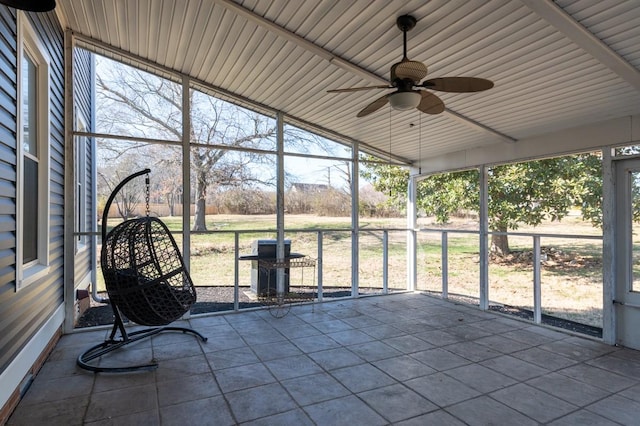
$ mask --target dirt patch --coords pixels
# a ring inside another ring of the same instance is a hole
[[[559,271],[566,270],[574,270],[587,268],[590,269],[602,269],[602,262],[600,258],[596,258],[592,256],[587,256],[561,250],[555,247],[549,246],[543,246],[541,249],[541,263],[546,269]],[[534,255],[532,250],[514,250],[506,255],[501,255],[494,253],[490,253],[490,262],[494,264],[508,266],[525,268],[532,265]]]

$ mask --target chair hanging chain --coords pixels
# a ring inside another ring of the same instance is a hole
[[[145,209],[146,217],[150,217],[150,183],[149,174],[146,174],[145,179]]]

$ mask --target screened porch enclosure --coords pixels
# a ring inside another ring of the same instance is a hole
[[[80,122],[74,131],[76,144],[89,140],[96,152],[96,200],[107,197],[119,179],[142,168],[151,167],[148,195],[142,180],[130,182],[109,213],[108,230],[124,219],[148,214],[162,218],[176,239],[201,296],[192,313],[196,314],[270,306],[252,292],[258,267],[255,262],[241,260],[258,240],[278,241],[280,228],[294,251],[308,259],[303,268],[286,268],[287,281],[295,291],[294,303],[404,291],[425,291],[447,298],[524,317],[536,323],[561,324],[595,336],[602,337],[602,268],[591,268],[578,308],[569,307],[577,302],[564,289],[563,281],[541,279],[541,270],[545,268],[549,250],[570,250],[572,258],[600,256],[602,235],[595,227],[574,235],[533,228],[529,232],[508,232],[513,245],[529,257],[515,267],[491,266],[487,240],[500,232],[482,231],[479,217],[452,228],[436,226],[431,218],[419,218],[415,192],[421,177],[408,175],[412,181],[403,194],[372,192],[372,186],[359,172],[369,164],[403,166],[389,157],[373,156],[354,145],[338,143],[287,123],[284,114],[259,112],[225,101],[223,94],[179,74],[151,72],[149,63],[144,70],[106,57],[105,48],[98,49],[80,37],[74,58],[93,55],[96,66],[96,114],[93,132]],[[96,302],[107,298],[98,263],[94,261],[95,283],[90,289]],[[99,248],[98,229],[88,229],[79,221],[76,235]],[[383,202],[394,197],[406,200],[404,205],[384,212]],[[83,205],[80,197],[76,209],[101,212],[100,205]],[[104,320],[88,319],[81,326],[102,324]],[[75,164],[77,175],[82,170],[83,162]],[[135,100],[144,95],[145,103],[137,104]],[[132,98],[129,102],[117,102],[117,98]]]
[[[475,424],[499,421],[533,424],[637,424],[640,333],[639,247],[640,199],[640,4],[625,0],[410,0],[405,2],[254,0],[56,0],[47,12],[29,10],[29,2],[3,2],[0,6],[0,206],[0,424],[180,423],[187,414],[219,423],[334,424],[338,422]],[[147,213],[165,222],[199,290],[199,300],[175,323],[202,329],[207,344],[177,333],[151,337],[104,363],[161,362],[158,370],[147,375],[94,375],[77,366],[78,355],[106,337],[109,319],[77,328],[83,312],[104,307],[99,233]],[[150,184],[131,182],[102,221],[106,197],[126,175],[150,167]]]
[[[613,171],[626,157],[614,149],[634,146],[638,138],[637,101],[638,71],[629,48],[636,30],[637,10],[615,1],[610,6],[620,18],[598,27],[599,5],[496,1],[485,6],[467,5],[464,13],[448,3],[430,5],[453,25],[458,11],[470,20],[464,31],[480,31],[475,36],[449,39],[436,48],[440,60],[453,62],[438,72],[445,74],[456,69],[496,72],[498,85],[480,96],[443,95],[446,107],[441,116],[385,109],[359,120],[354,117],[366,97],[327,94],[336,87],[385,83],[388,60],[401,44],[395,26],[378,26],[382,10],[367,9],[369,19],[355,30],[363,41],[370,32],[394,41],[365,49],[349,36],[325,40],[324,24],[342,35],[338,17],[362,15],[357,5],[346,5],[346,16],[334,4],[323,4],[332,19],[306,22],[307,30],[296,32],[288,28],[287,7],[250,6],[222,0],[195,7],[190,1],[179,6],[180,14],[169,13],[165,2],[150,11],[151,21],[109,2],[98,14],[89,3],[60,2],[61,13],[69,17],[69,44],[75,49],[99,55],[95,122],[83,131],[74,123],[75,138],[90,138],[101,153],[96,162],[115,166],[113,151],[128,151],[115,156],[131,170],[154,158],[161,173],[155,175],[150,205],[169,223],[193,275],[202,287],[227,287],[233,296],[226,309],[239,309],[253,273],[251,262],[241,261],[256,240],[292,241],[293,250],[316,261],[308,294],[319,301],[334,288],[339,295],[419,290],[461,298],[484,309],[521,310],[535,323],[554,315],[601,329],[604,341],[615,343],[614,292],[618,288],[611,248],[620,230],[614,230]],[[603,231],[571,232],[531,229],[516,232],[490,228],[491,169],[502,165],[550,157],[594,153],[601,157]],[[470,227],[441,227],[421,218],[417,191],[422,181],[447,171],[477,170],[479,178],[476,223]],[[198,15],[202,6],[203,16],[217,16],[173,38],[161,37],[175,49],[175,57],[154,49],[132,34],[152,34],[161,18],[174,28],[181,17]],[[407,187],[393,193],[370,193],[362,171],[377,163],[409,169]],[[426,64],[436,30],[428,23],[429,11],[421,10],[411,54]],[[509,265],[493,262],[488,242],[502,236],[512,239],[519,254]],[[511,28],[522,36],[517,43],[491,43],[494,13],[518,24]],[[370,220],[369,212],[383,213],[374,200],[379,196],[403,200],[392,220]],[[119,29],[135,25],[136,30],[103,32],[103,13],[130,17]],[[213,23],[231,16],[243,23],[231,37]],[[181,48],[204,35],[221,49],[199,46],[201,56]],[[136,213],[135,196],[124,203],[114,222]],[[532,98],[525,89],[528,81],[545,82],[547,91]],[[243,55],[234,40],[265,54],[259,58]],[[123,94],[139,100],[108,114]],[[564,69],[571,54],[590,67]],[[608,41],[606,26],[623,29],[624,36]],[[142,74],[147,84],[139,96],[130,92]],[[100,193],[105,171],[97,168],[95,192]],[[248,126],[231,126],[223,110]],[[570,308],[573,293],[589,301]],[[585,79],[608,90],[585,90]],[[507,275],[517,273],[517,298]],[[577,272],[579,283],[568,292],[562,280],[572,283]],[[95,234],[97,229],[76,229],[79,236]],[[112,83],[119,79],[128,88],[120,93]],[[228,126],[224,132],[214,131],[211,122]],[[108,65],[109,61],[130,65],[130,69]],[[308,3],[299,12],[314,15]],[[539,44],[551,36],[558,44]],[[457,49],[476,55],[451,55]],[[513,69],[529,70],[520,74],[509,73]],[[240,221],[228,215],[240,211]],[[208,270],[217,271],[214,284]],[[94,274],[97,292],[100,273]]]

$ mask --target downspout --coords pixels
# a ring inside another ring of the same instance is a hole
[[[92,233],[90,250],[91,254],[91,288],[93,300],[97,300],[97,282],[98,276],[97,271],[98,267],[97,262],[98,254],[98,227],[97,225],[98,211],[97,159],[97,142],[95,137],[90,137],[91,163],[90,167],[91,173],[91,191],[92,197],[91,208],[91,229]],[[95,84],[91,84],[91,92],[90,111],[89,124],[91,132],[95,132],[96,112],[96,89]],[[96,77],[95,62],[95,56],[91,54],[91,81],[94,82]]]
[[[98,275],[97,271],[98,267],[97,259],[100,255],[98,248],[98,226],[97,222],[98,214],[98,210],[97,206],[98,202],[97,169],[97,142],[95,137],[91,137],[91,176],[92,184],[91,188],[92,200],[91,206],[92,224],[92,229],[91,246],[90,250],[92,255],[91,264],[91,298],[98,303],[109,303],[108,298],[103,298],[98,295],[97,283]],[[96,78],[95,63],[95,56],[91,53],[91,68],[90,72],[91,88],[89,127],[91,132],[95,132],[96,104],[96,90],[94,82]],[[71,49],[71,61],[73,64],[73,50],[74,42]],[[69,31],[69,37],[73,39],[73,34]],[[100,240],[100,247],[102,244],[102,237]],[[106,226],[104,223],[100,226]],[[71,91],[73,95],[73,87]]]

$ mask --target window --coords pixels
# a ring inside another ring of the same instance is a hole
[[[18,53],[18,77],[17,152],[18,158],[17,185],[17,290],[33,282],[48,273],[49,222],[49,60],[28,21],[25,14],[19,13],[18,20],[18,33],[20,49]]]

